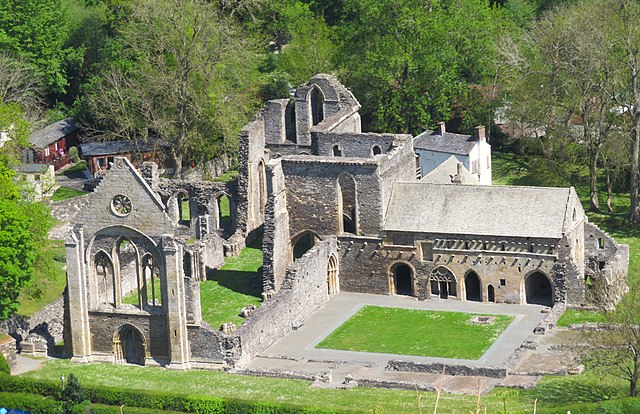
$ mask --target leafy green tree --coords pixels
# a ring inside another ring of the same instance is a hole
[[[363,103],[363,121],[371,130],[417,133],[441,120],[446,121],[454,117],[462,118],[469,115],[466,107],[454,106],[455,102],[473,105],[471,88],[484,89],[495,79],[495,44],[501,25],[498,11],[491,8],[487,0],[452,0],[427,2],[416,0],[346,0],[344,6],[345,13],[340,30],[341,43],[339,59],[343,64],[342,78]],[[485,98],[487,94],[476,94],[477,98]],[[466,125],[476,123],[471,119]]]
[[[96,91],[86,98],[88,110],[87,121],[105,139],[122,138],[141,143],[156,138],[170,147],[170,156],[176,168],[176,176],[180,176],[183,158],[198,161],[209,159],[219,153],[235,153],[237,132],[255,110],[260,83],[258,72],[259,56],[252,41],[241,33],[237,24],[223,14],[212,3],[202,0],[144,0],[133,3],[129,19],[118,30],[120,41],[134,64],[123,66],[117,64],[105,71],[103,76],[91,86]]]
[[[15,103],[6,104],[0,101],[0,131],[4,137],[0,152],[0,320],[7,318],[17,309],[17,299],[21,290],[29,284],[39,258],[45,260],[43,246],[47,245],[47,233],[51,223],[50,213],[42,203],[30,203],[24,198],[20,188],[14,179],[15,173],[12,167],[27,141],[29,126],[19,106]]]
[[[9,51],[21,57],[34,66],[38,73],[42,75],[51,93],[62,93],[67,83],[64,64],[68,51],[63,46],[67,36],[64,11],[60,0],[3,0],[0,4],[0,50]]]

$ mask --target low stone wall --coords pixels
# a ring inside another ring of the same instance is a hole
[[[17,350],[16,346],[16,342],[14,338],[8,337],[0,341],[0,354],[2,354],[9,364],[10,366],[14,366],[15,364]]]
[[[59,342],[63,340],[63,325],[64,309],[63,300],[62,298],[46,306],[41,310],[30,317],[26,317],[19,315],[15,315],[0,325],[0,331],[8,334],[17,339],[17,347],[25,354],[41,355],[52,354],[55,343]]]
[[[303,325],[307,318],[317,311],[319,307],[328,301],[327,274],[327,267],[330,255],[336,253],[337,249],[335,238],[328,238],[314,246],[301,258],[292,263],[289,267],[281,290],[265,303],[236,331],[230,336],[229,347],[233,344],[240,344],[241,352],[239,356],[229,352],[227,362],[237,368],[242,368],[256,355],[290,332]]]
[[[396,389],[416,390],[421,391],[435,391],[436,387],[432,385],[424,385],[416,384],[415,382],[397,381],[374,380],[372,379],[354,379],[358,386],[363,387],[377,388]]]
[[[507,377],[507,369],[503,367],[481,366],[471,366],[462,364],[452,365],[448,365],[440,363],[417,363],[398,360],[390,360],[384,370],[391,371],[429,373],[442,374],[444,368],[444,374],[454,376],[478,376],[492,378],[498,378],[502,379]]]

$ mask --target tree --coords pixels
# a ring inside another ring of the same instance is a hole
[[[370,130],[418,133],[439,121],[464,116],[466,108],[454,108],[454,102],[469,102],[471,87],[482,88],[492,83],[495,72],[495,41],[502,27],[498,12],[491,8],[488,1],[476,0],[453,0],[438,2],[427,2],[415,0],[347,0],[344,4],[345,11],[339,32],[341,45],[339,56],[342,66],[342,79],[363,102],[363,121]],[[465,125],[476,123],[468,120]]]
[[[4,132],[9,139],[0,146],[0,320],[7,318],[17,309],[17,299],[22,289],[29,285],[38,260],[45,260],[43,247],[47,245],[47,233],[51,223],[50,213],[43,204],[27,202],[14,178],[15,173],[12,167],[27,141],[29,125],[18,105],[14,103],[5,104],[0,100],[0,131]]]
[[[208,159],[220,153],[236,151],[236,135],[256,107],[256,99],[260,85],[257,75],[258,56],[251,41],[240,33],[234,21],[224,15],[212,4],[204,0],[144,0],[131,4],[132,12],[128,20],[119,31],[124,51],[135,64],[124,66],[115,65],[107,70],[102,78],[97,80],[96,92],[87,98],[89,124],[106,139],[124,138],[139,142],[154,139],[168,146],[175,168],[176,177],[180,176],[184,158],[197,161]],[[116,99],[108,105],[103,103]]]
[[[44,101],[42,97],[43,91],[40,78],[30,66],[20,59],[16,59],[4,52],[0,52],[0,102],[9,103],[15,103],[25,114],[31,123],[36,122],[42,118],[44,106]],[[20,115],[15,119],[21,119]]]
[[[638,383],[640,379],[640,293],[639,286],[634,286],[619,304],[615,310],[606,312],[609,330],[605,332],[595,332],[586,339],[591,346],[584,349],[584,361],[596,369],[623,379],[629,383],[629,395],[635,398],[638,394]]]
[[[50,93],[63,93],[67,82],[64,65],[66,53],[70,52],[63,47],[67,35],[65,26],[64,9],[60,0],[5,0],[0,3],[0,50],[8,51],[22,58],[31,64],[44,79]]]
[[[501,50],[505,60],[506,83],[511,103],[509,116],[524,126],[521,131],[524,136],[532,134],[544,135],[543,149],[549,158],[552,154],[552,146],[566,148],[566,144],[579,143],[584,147],[589,167],[590,197],[590,207],[592,211],[599,211],[597,180],[598,162],[603,147],[615,123],[620,120],[611,110],[615,105],[615,68],[610,58],[611,40],[608,34],[609,29],[599,14],[602,3],[596,0],[582,2],[572,7],[556,10],[545,15],[531,30],[526,32],[520,42],[506,39]]]

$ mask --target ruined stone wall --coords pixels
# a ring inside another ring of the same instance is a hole
[[[263,264],[263,289],[266,293],[271,290],[275,291],[279,290],[285,275],[286,269],[291,261],[291,251],[289,227],[289,219],[287,207],[287,192],[285,186],[285,179],[280,160],[272,160],[268,165],[268,175],[269,201],[267,206],[263,242],[264,259]]]
[[[145,338],[147,355],[162,361],[168,360],[169,351],[168,348],[168,333],[165,315],[136,314],[132,313],[122,314],[115,313],[89,312],[89,322],[91,329],[91,339],[92,351],[99,358],[99,354],[113,356],[114,346],[113,342],[114,336],[124,324],[128,324],[133,326],[139,330]]]
[[[377,172],[378,165],[374,161],[341,159],[333,157],[325,157],[303,156],[294,158],[282,158],[282,168],[285,175],[285,183],[287,190],[287,203],[290,226],[290,233],[293,238],[305,231],[310,230],[321,236],[339,233],[341,220],[338,210],[338,190],[337,183],[340,176],[346,174],[355,179],[357,198],[357,225],[360,235],[379,235],[382,221],[381,191],[379,178]]]
[[[270,151],[270,154],[272,158],[279,156],[302,155],[312,155],[312,149],[311,145],[299,145],[287,143],[282,144],[267,144],[266,148]]]
[[[236,362],[236,367],[243,367],[257,354],[267,348],[292,330],[300,326],[323,304],[328,301],[327,272],[328,261],[331,254],[336,254],[336,238],[327,238],[316,245],[289,267],[281,290],[256,311],[232,336],[240,338],[242,353]]]
[[[188,325],[188,334],[190,349],[190,361],[202,363],[220,363],[224,361],[224,355],[221,349],[222,339],[225,335],[221,332],[205,325]]]
[[[236,220],[239,231],[247,237],[247,243],[251,242],[256,236],[257,231],[263,226],[263,214],[261,210],[261,200],[266,204],[266,198],[260,197],[261,182],[267,181],[261,175],[260,162],[266,162],[265,151],[265,128],[264,111],[260,111],[241,131],[239,137],[238,170],[237,215]]]
[[[610,236],[595,225],[587,222],[584,226],[585,252],[585,278],[589,278],[586,288],[587,292],[586,299],[588,304],[612,307],[616,305],[628,290],[627,281],[627,275],[629,263],[629,246],[619,244]]]
[[[374,156],[373,151],[374,146],[378,147],[382,154],[386,154],[393,148],[396,141],[408,141],[411,136],[405,135],[366,133],[339,132],[314,132],[312,135],[312,142],[313,154],[321,156],[334,156],[333,152],[335,145],[339,148],[343,157],[347,157],[370,158]]]
[[[154,193],[143,178],[133,167],[127,159],[117,158],[112,168],[101,184],[89,198],[87,205],[76,217],[74,223],[83,224],[84,236],[87,241],[99,230],[113,226],[131,227],[145,234],[157,242],[162,235],[173,231],[173,222],[166,213],[166,209],[158,195]],[[112,201],[116,195],[124,195],[130,199],[132,208],[131,212],[125,216],[117,216],[112,209]]]

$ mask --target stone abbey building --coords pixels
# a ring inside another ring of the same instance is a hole
[[[124,158],[117,158],[109,174],[90,197],[88,206],[79,214],[66,241],[67,277],[65,343],[74,360],[157,364],[178,369],[197,367],[240,367],[300,324],[339,291],[412,296],[422,300],[457,300],[487,302],[583,305],[599,299],[614,305],[625,292],[629,247],[619,244],[588,221],[574,189],[480,185],[477,175],[455,158],[440,157],[445,161],[422,178],[420,154],[410,135],[362,133],[358,103],[353,95],[330,75],[318,75],[296,90],[292,99],[271,100],[240,133],[239,178],[229,183],[185,181],[159,178],[156,164],[146,162],[139,172]],[[261,271],[264,303],[236,330],[212,328],[202,321],[199,285],[208,270],[220,268],[225,255],[236,255],[246,244],[261,236],[265,263]],[[420,135],[422,150],[447,153],[445,129]],[[474,136],[455,136],[461,142],[486,144],[482,126]],[[220,207],[223,199],[230,201],[231,218],[224,218]],[[446,144],[442,149],[422,141],[428,136]]]

